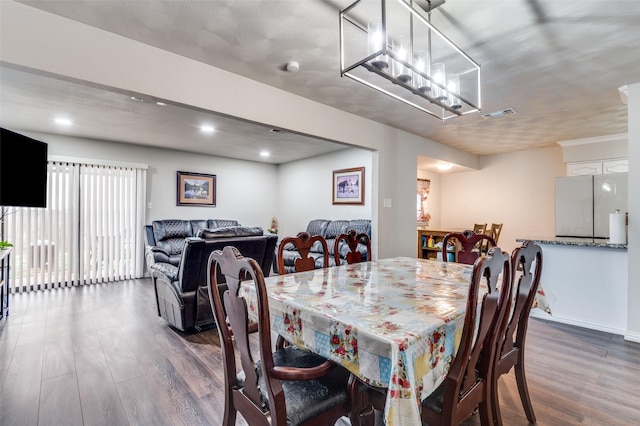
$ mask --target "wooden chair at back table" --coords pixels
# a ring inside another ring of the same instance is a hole
[[[497,245],[499,240],[499,239],[503,225],[502,223],[498,224],[496,223],[492,223],[490,230],[487,232],[494,240]]]
[[[323,265],[329,265],[329,252],[326,241],[321,235],[316,235],[312,236],[306,232],[299,232],[296,237],[287,237],[282,240],[278,248],[277,257],[278,267],[278,271],[285,271],[283,252],[287,245],[292,244],[298,251],[301,257],[294,260],[294,267],[296,272],[300,272],[313,270],[315,267],[315,259],[310,254],[310,250],[316,242],[322,245],[323,249],[322,254],[324,261]]]
[[[364,233],[357,234],[355,230],[351,230],[346,234],[340,234],[336,239],[334,245],[334,256],[337,267],[340,265],[340,248],[345,246],[339,243],[344,240],[349,251],[346,255],[345,259],[348,264],[358,263],[371,260],[371,244],[368,235]],[[365,245],[367,252],[367,256],[363,259],[362,253],[358,249],[359,244]]]
[[[521,401],[527,417],[530,423],[535,423],[536,419],[529,395],[525,373],[525,342],[529,316],[539,286],[542,267],[542,249],[531,241],[525,241],[522,246],[514,250],[511,257],[511,266],[514,298],[512,302],[513,306],[510,315],[505,316],[501,334],[498,340],[498,350],[496,357],[494,389],[492,404],[492,409],[496,425],[502,425],[497,389],[498,380],[501,375],[506,374],[514,367],[517,385]],[[518,281],[516,282],[516,274],[520,274]]]
[[[481,232],[493,238],[496,245],[498,244],[499,239],[502,228],[502,224],[491,223],[491,227],[485,227],[485,231]],[[482,254],[486,254],[486,253],[490,247],[489,243],[485,241],[480,245],[479,249]]]
[[[482,234],[486,233],[487,225],[486,223],[482,224],[474,224],[473,232],[477,234]]]
[[[442,246],[442,255],[444,262],[448,261],[447,254],[449,253],[448,244],[451,241],[456,240],[456,263],[473,264],[481,254],[480,247],[483,243],[487,243],[491,247],[495,247],[496,244],[493,238],[485,234],[477,234],[470,230],[466,230],[461,232],[448,233],[443,239]]]
[[[477,407],[483,425],[491,424],[493,416],[492,407],[493,390],[492,386],[495,382],[492,378],[498,338],[503,319],[510,307],[511,273],[509,255],[494,246],[487,255],[475,262],[468,294],[463,328],[457,353],[451,363],[450,369],[442,384],[422,402],[421,423],[426,426],[449,425],[457,425],[474,413]],[[375,421],[375,409],[379,412],[384,409],[386,396],[384,389],[367,386],[363,400],[357,400],[361,389],[350,383],[351,401],[359,401],[353,407],[352,419],[357,419],[360,426],[372,426],[379,423]],[[488,291],[484,296],[480,296],[480,284],[485,279]],[[502,272],[502,282],[498,287],[498,278]],[[477,309],[480,298],[483,308]]]
[[[236,248],[227,245],[222,251],[218,250],[212,253],[209,259],[209,276],[208,283],[210,300],[216,319],[222,350],[225,378],[225,399],[223,426],[234,426],[238,411],[249,425],[277,426],[294,425],[306,426],[333,425],[341,417],[349,414],[351,408],[346,386],[350,375],[347,370],[316,354],[293,346],[287,346],[273,353],[271,347],[271,333],[268,298],[262,270],[256,261],[250,258],[244,258]],[[257,299],[259,354],[255,357],[249,340],[247,303],[240,290],[241,282],[246,279],[252,280]],[[229,288],[224,294],[224,305],[218,292],[215,271],[219,265]],[[235,363],[239,358],[240,366]],[[242,372],[237,373],[239,366]]]

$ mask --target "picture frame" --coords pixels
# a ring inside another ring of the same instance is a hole
[[[178,206],[216,206],[216,175],[181,171],[177,171],[177,200],[176,202]]]
[[[365,179],[365,167],[358,167],[356,168],[352,168],[337,170],[333,170],[333,182],[332,186],[333,190],[333,205],[364,205]]]

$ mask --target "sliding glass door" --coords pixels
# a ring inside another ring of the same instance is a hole
[[[11,288],[15,292],[71,286],[141,277],[143,273],[143,235],[146,176],[146,168],[91,165],[66,162],[48,162],[47,208],[7,208],[5,219],[5,237],[13,244]]]

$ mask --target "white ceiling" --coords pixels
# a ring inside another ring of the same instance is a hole
[[[514,107],[518,114],[486,121],[478,113],[442,122],[349,79],[339,77],[338,11],[350,4],[351,0],[333,0],[83,1],[27,1],[23,3],[221,68],[314,100],[481,156],[548,146],[560,141],[623,133],[627,132],[627,112],[617,90],[619,86],[640,82],[640,0],[496,0],[492,1],[448,0],[432,13],[432,23],[482,66],[483,113]],[[232,145],[239,158],[254,159],[258,146],[274,151],[271,162],[278,163],[340,149],[345,146],[303,137],[299,145],[299,135],[275,135],[267,128],[257,127],[186,106],[157,107],[149,97],[147,103],[130,101],[128,93],[121,93],[4,67],[0,68],[1,125],[35,131],[58,132],[49,125],[54,114],[64,112],[74,115],[74,120],[93,121],[82,137],[175,147],[178,140],[185,150],[215,154],[228,151]],[[205,139],[195,127],[205,121],[213,121],[223,138]],[[292,60],[300,62],[299,73],[284,72],[284,65]]]
[[[4,66],[0,68],[0,122],[3,127],[44,133],[61,134],[90,139],[107,140],[153,146],[241,159],[279,164],[343,149],[345,146],[330,142],[197,109],[193,107],[171,104],[162,107],[156,103],[161,100],[137,93],[121,92]],[[72,120],[74,125],[67,127],[57,125],[54,120],[63,117]],[[199,128],[204,125],[215,128],[214,134],[203,133]],[[261,150],[272,154],[267,158],[260,157]]]

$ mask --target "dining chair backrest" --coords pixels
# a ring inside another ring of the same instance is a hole
[[[345,234],[341,234],[335,239],[334,248],[334,256],[337,267],[341,264],[340,248],[344,245],[340,244],[341,240],[345,242],[349,250],[344,258],[348,264],[358,263],[371,260],[371,245],[369,236],[365,233],[361,233],[357,234],[355,230],[351,229]],[[358,244],[363,244],[366,248],[366,257],[363,259],[362,253],[358,249]]]
[[[481,245],[486,242],[491,247],[495,247],[496,244],[493,238],[485,234],[477,234],[470,230],[466,230],[461,232],[455,232],[446,234],[442,243],[442,255],[444,262],[448,261],[449,245],[450,240],[456,240],[456,253],[455,258],[458,263],[473,264],[478,258],[482,254],[480,250]]]
[[[492,223],[491,227],[488,233],[494,240],[497,245],[499,241],[499,239],[503,225],[502,223]]]
[[[339,418],[349,413],[349,402],[347,392],[348,371],[317,355],[302,349],[290,346],[273,353],[271,346],[271,331],[268,296],[263,273],[260,266],[254,259],[246,258],[234,246],[226,246],[222,251],[217,250],[209,257],[209,296],[216,320],[223,356],[225,379],[225,403],[223,426],[234,426],[238,410],[250,425],[283,426],[290,424],[333,424]],[[258,352],[254,353],[250,340],[248,304],[241,290],[242,281],[252,281],[256,295],[256,311],[258,319]],[[218,291],[211,290],[217,288],[218,267],[225,277],[228,288],[221,297]],[[306,382],[300,385],[291,384],[294,382]],[[305,396],[299,393],[306,390]],[[241,374],[237,373],[240,366]]]
[[[542,248],[531,241],[526,241],[514,250],[511,257],[511,265],[513,288],[512,310],[504,319],[498,342],[498,353],[496,357],[495,375],[496,379],[495,386],[500,375],[508,373],[515,365],[515,374],[521,401],[528,419],[531,423],[535,423],[535,416],[530,399],[526,382],[524,363],[525,343],[529,317],[539,286],[542,269]],[[493,402],[493,411],[496,423],[502,424],[496,391]]]
[[[322,245],[322,254],[324,261],[323,265],[329,265],[329,252],[326,241],[321,235],[311,235],[306,232],[299,232],[296,237],[289,237],[283,238],[279,245],[277,255],[278,267],[278,271],[285,271],[283,252],[287,245],[292,244],[297,250],[300,256],[294,260],[294,268],[295,272],[309,271],[315,269],[315,258],[309,254],[315,243]]]
[[[486,223],[482,224],[474,224],[473,232],[477,234],[482,234],[486,233],[487,225]]]
[[[498,330],[504,316],[509,309],[511,284],[510,258],[508,254],[493,246],[486,256],[479,258],[474,264],[468,294],[464,322],[458,350],[441,387],[423,402],[422,419],[424,424],[430,425],[451,424],[458,424],[472,414],[477,406],[481,416],[481,424],[490,424],[492,419],[491,406],[491,387]],[[441,390],[440,396],[435,394]],[[485,288],[487,293],[482,294]]]

